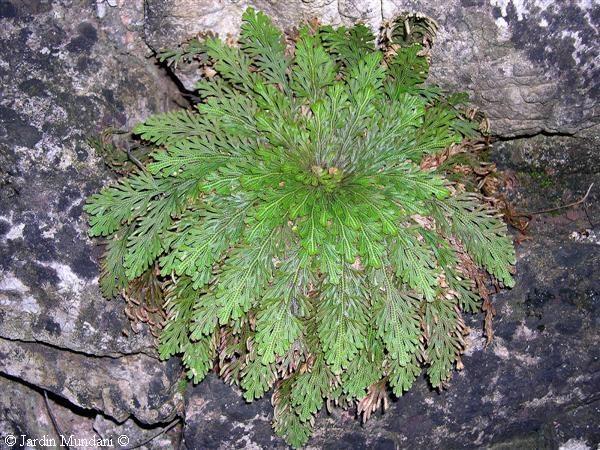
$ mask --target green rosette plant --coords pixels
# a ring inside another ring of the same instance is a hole
[[[158,271],[165,295],[167,319],[158,342],[162,359],[180,354],[190,379],[199,383],[213,367],[227,380],[240,385],[248,402],[273,389],[274,430],[291,445],[302,446],[309,438],[316,413],[325,405],[356,406],[367,417],[382,404],[387,385],[400,397],[424,369],[432,387],[444,387],[464,350],[465,326],[461,314],[480,309],[484,273],[501,285],[513,286],[514,248],[504,223],[480,196],[449,180],[444,171],[431,162],[436,155],[480,134],[475,123],[464,115],[460,95],[444,96],[438,87],[425,83],[428,72],[426,49],[418,42],[401,45],[393,41],[376,43],[374,35],[362,24],[350,28],[304,25],[293,38],[286,38],[264,14],[247,9],[236,46],[210,36],[166,55],[171,62],[190,57],[203,66],[204,77],[196,84],[200,101],[194,108],[152,116],[133,131],[155,148],[148,161],[90,198],[85,208],[90,216],[90,235],[108,238],[101,279],[102,292],[112,297],[151,271]]]

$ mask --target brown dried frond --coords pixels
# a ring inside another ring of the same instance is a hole
[[[478,139],[465,139],[459,143],[453,144],[437,153],[425,156],[422,160],[420,166],[424,170],[430,170],[435,169],[454,156],[461,153],[468,153],[473,155],[477,155],[489,148],[489,137],[483,137]]]
[[[307,25],[308,25],[312,33],[316,33],[321,25],[321,23],[320,19],[316,17],[313,17],[307,21]]]
[[[456,251],[459,260],[458,269],[460,273],[464,275],[465,279],[473,280],[475,289],[483,300],[482,309],[485,315],[484,322],[484,330],[486,337],[486,346],[493,340],[493,318],[496,312],[491,300],[491,296],[486,283],[489,277],[482,269],[478,268],[472,259],[468,254],[461,243],[455,239],[451,239],[451,244]]]
[[[389,406],[389,399],[386,388],[387,379],[385,378],[375,383],[368,388],[368,392],[366,396],[358,402],[357,413],[361,418],[363,423],[369,420],[372,414],[379,409],[386,410]]]
[[[287,378],[297,371],[303,373],[311,369],[314,359],[311,355],[306,356],[300,346],[299,341],[295,341],[285,355],[276,359],[276,371],[280,376],[282,378]]]
[[[157,340],[166,322],[167,316],[164,307],[165,296],[164,287],[160,277],[160,270],[156,264],[129,284],[127,288],[122,291],[122,295],[126,303],[125,310],[125,314],[129,319],[132,330],[137,333],[142,329],[140,324],[147,324],[152,334]]]
[[[246,357],[242,358],[236,358],[226,361],[218,366],[219,370],[219,375],[226,383],[231,384],[237,383],[240,378],[240,374],[247,362]]]

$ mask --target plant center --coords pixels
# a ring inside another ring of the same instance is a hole
[[[342,170],[336,167],[322,167],[318,165],[313,165],[311,168],[309,180],[308,184],[315,186],[323,186],[326,191],[331,192],[340,184],[343,178],[344,174]]]

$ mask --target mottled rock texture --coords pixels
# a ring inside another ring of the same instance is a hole
[[[39,403],[42,388],[78,413],[85,411],[93,419],[97,414],[119,422],[134,420],[138,425],[163,423],[175,416],[177,397],[174,385],[180,373],[176,360],[166,365],[153,356],[152,339],[147,333],[124,335],[129,326],[121,302],[104,300],[98,291],[98,258],[103,250],[87,238],[87,224],[81,210],[86,197],[109,180],[109,174],[86,140],[107,127],[126,128],[152,113],[172,107],[178,92],[150,58],[148,48],[130,32],[132,11],[115,11],[101,22],[89,1],[0,1],[0,303],[0,375],[10,377],[10,381],[0,377],[0,435],[17,430],[34,438],[53,431]],[[78,428],[64,425],[69,432]]]
[[[174,82],[154,64],[153,51],[172,46],[202,30],[235,34],[243,10],[250,4],[270,14],[285,30],[312,16],[336,25],[364,21],[374,28],[401,11],[421,12],[437,20],[440,26],[433,53],[433,77],[447,88],[465,90],[490,117],[497,137],[492,156],[513,177],[515,189],[507,193],[519,211],[537,211],[577,201],[595,181],[586,202],[570,209],[535,215],[519,248],[517,288],[496,295],[495,341],[485,350],[480,331],[481,315],[471,318],[472,333],[464,370],[454,377],[447,392],[432,392],[423,379],[385,413],[362,425],[348,412],[323,413],[316,425],[312,448],[471,448],[518,449],[595,448],[600,442],[599,283],[600,261],[600,159],[598,155],[598,35],[600,8],[595,2],[523,0],[333,1],[96,0],[0,0],[0,371],[0,435],[56,436],[50,410],[66,433],[82,438],[127,435],[133,444],[147,440],[178,415],[186,422],[141,448],[176,449],[181,437],[186,449],[285,448],[270,429],[272,409],[267,398],[247,405],[236,390],[212,376],[196,387],[188,386],[183,405],[177,384],[181,370],[176,359],[164,364],[156,358],[149,333],[123,333],[130,328],[121,302],[102,300],[97,287],[98,259],[102,250],[87,238],[83,199],[111,179],[102,162],[85,140],[107,127],[126,128],[147,116],[183,102]],[[196,74],[179,69],[176,82],[190,89]]]
[[[0,405],[0,449],[8,449],[3,438],[10,435],[17,437],[19,443],[29,439],[46,439],[45,443],[30,448],[65,448],[64,443],[69,443],[69,438],[74,437],[71,442],[96,439],[106,439],[116,445],[120,436],[126,436],[132,444],[144,442],[156,434],[156,429],[145,427],[132,418],[120,423],[95,411],[79,408],[59,396],[48,394],[48,405],[46,405],[43,392],[35,386],[23,384],[22,381],[0,377],[0,391],[3,395]],[[177,445],[179,430],[162,435],[144,446],[148,450],[159,450],[173,448]],[[64,434],[64,442],[58,437],[52,421],[52,416]],[[98,448],[98,446],[90,446],[70,445],[70,448],[89,449]],[[16,445],[14,448],[23,448]],[[55,446],[50,439],[54,440]]]
[[[224,36],[238,33],[241,13],[249,5],[270,14],[281,28],[290,30],[302,21],[315,17],[326,23],[349,25],[360,20],[376,29],[399,13],[410,12],[425,14],[438,22],[439,30],[433,52],[432,78],[450,90],[467,90],[474,102],[491,117],[495,133],[505,136],[530,135],[540,132],[569,134],[583,133],[600,123],[597,100],[600,93],[600,68],[598,64],[599,50],[600,4],[588,1],[506,0],[301,0],[275,1],[147,0],[144,32],[147,43],[156,50],[172,47],[200,32],[211,30]],[[193,87],[193,77],[184,73],[181,79],[188,88]]]

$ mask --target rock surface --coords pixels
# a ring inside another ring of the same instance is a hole
[[[84,409],[101,411],[118,422],[122,422],[132,417],[145,424],[163,423],[173,419],[176,411],[172,388],[179,375],[179,366],[176,360],[170,361],[167,367],[157,363],[156,359],[142,354],[123,356],[119,358],[103,357],[93,357],[40,344],[19,342],[2,339],[0,343],[0,357],[3,363],[2,373],[55,394],[67,400],[74,405]]]
[[[152,113],[172,107],[179,94],[167,77],[147,58],[148,48],[130,32],[132,12],[122,11],[100,22],[89,2],[5,1],[0,2],[0,77],[2,88],[0,107],[0,374],[11,379],[0,378],[0,415],[1,435],[17,429],[28,436],[55,435],[39,408],[40,394],[30,387],[46,390],[84,420],[100,415],[114,421],[134,420],[137,426],[165,423],[175,415],[177,399],[175,385],[179,376],[178,362],[162,363],[155,358],[151,337],[146,333],[124,335],[130,326],[119,301],[108,302],[99,295],[97,261],[102,249],[88,240],[86,220],[81,211],[85,198],[109,179],[101,161],[85,140],[107,127],[126,128]]]
[[[213,31],[223,36],[237,34],[242,13],[248,5],[268,13],[282,29],[289,30],[306,20],[317,17],[324,23],[349,25],[361,20],[375,29],[401,12],[423,13],[439,22],[439,30],[432,56],[432,78],[447,89],[467,91],[475,104],[489,115],[495,133],[504,136],[531,135],[540,132],[559,134],[584,134],[600,124],[598,105],[600,86],[599,48],[600,4],[587,1],[551,2],[543,0],[361,0],[296,0],[274,2],[265,0],[217,1],[206,0],[147,0],[144,27],[146,43],[155,50],[170,48],[200,32]],[[182,82],[191,90],[195,80],[190,74],[180,73]]]
[[[182,436],[186,449],[286,448],[270,428],[272,409],[267,398],[247,405],[237,391],[212,376],[197,386],[187,388],[184,407],[177,384],[180,372],[176,359],[164,364],[156,358],[149,333],[123,333],[130,328],[121,302],[102,300],[97,287],[99,247],[88,239],[82,207],[85,198],[111,178],[86,140],[107,127],[126,128],[147,116],[182,102],[174,83],[153,63],[152,51],[171,46],[200,31],[236,32],[246,2],[202,0],[8,0],[0,1],[0,341],[0,435],[57,436],[42,394],[48,392],[50,409],[65,432],[80,438],[128,435],[131,445],[151,438],[177,415],[186,421],[140,448],[175,449]],[[597,47],[600,10],[593,2],[550,2],[538,0],[361,1],[323,0],[276,2],[257,0],[251,4],[273,15],[278,24],[288,30],[300,20],[319,16],[324,22],[348,24],[360,20],[376,27],[399,11],[419,11],[433,17],[441,24],[433,56],[433,75],[443,86],[468,90],[476,104],[489,114],[499,140],[492,155],[514,178],[516,188],[509,194],[519,211],[537,211],[580,200],[592,182],[597,183],[582,205],[535,216],[520,247],[517,288],[496,295],[495,342],[485,350],[479,331],[481,316],[472,317],[471,347],[462,372],[456,374],[447,392],[431,392],[423,379],[384,414],[376,416],[363,426],[349,413],[322,414],[316,425],[312,448],[595,448],[600,442],[597,419],[600,414],[599,318],[600,224],[600,184]],[[191,83],[190,73],[180,82]],[[9,448],[0,438],[0,449]]]
[[[9,393],[4,395],[0,404],[0,437],[14,436],[20,445],[28,439],[38,439],[43,440],[37,445],[28,448],[59,448],[66,443],[73,449],[96,449],[100,445],[79,445],[99,439],[105,440],[105,447],[118,447],[119,439],[123,436],[133,444],[144,442],[156,434],[156,430],[144,428],[132,419],[119,424],[112,419],[95,412],[78,408],[55,395],[48,394],[48,405],[46,405],[43,393],[36,388],[15,380],[0,377],[0,392]],[[157,450],[175,447],[178,440],[178,432],[163,435],[142,447],[151,450]],[[51,418],[56,420],[57,425],[63,434],[64,440],[58,437]],[[0,449],[8,448],[5,440],[0,438]]]

